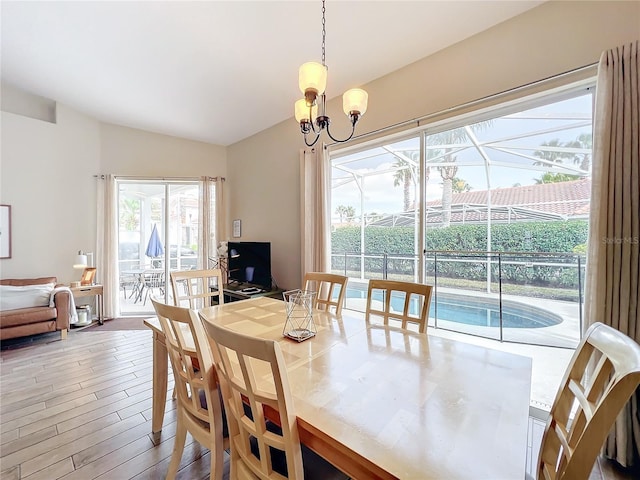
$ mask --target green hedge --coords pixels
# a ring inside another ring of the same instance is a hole
[[[569,253],[546,258],[535,258],[523,256],[502,256],[502,280],[510,283],[569,288],[575,288],[578,283],[577,270],[574,266],[566,267],[555,265],[509,265],[510,261],[530,261],[552,263],[576,263],[576,256],[572,253],[576,247],[587,243],[588,221],[568,221],[564,222],[533,222],[493,225],[491,229],[492,252]],[[384,274],[386,254],[386,274],[413,275],[415,268],[415,235],[413,227],[364,227],[365,254],[374,256],[364,259],[364,271],[376,277]],[[487,230],[485,225],[455,225],[445,228],[435,228],[427,230],[426,247],[427,251],[452,251],[487,252]],[[478,254],[469,258],[470,262],[461,263],[458,256],[440,256],[438,263],[438,276],[476,280],[486,279],[486,256]],[[332,254],[356,254],[362,252],[359,225],[336,228],[332,233]],[[356,257],[333,256],[332,269],[340,271],[350,271],[360,271],[360,259]],[[498,279],[498,267],[495,262],[492,266],[492,278]]]

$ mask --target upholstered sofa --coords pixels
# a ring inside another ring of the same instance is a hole
[[[28,279],[6,279],[0,280],[0,340],[26,336],[40,333],[60,331],[62,340],[66,338],[70,319],[70,297],[71,293],[68,289],[64,290],[59,289],[56,276]],[[53,301],[50,300],[53,294]]]

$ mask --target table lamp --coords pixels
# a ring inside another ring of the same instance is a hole
[[[83,269],[83,271],[80,282],[72,282],[71,285],[73,287],[77,287],[85,285],[92,285],[95,277],[96,269],[93,265],[94,256],[93,252],[83,252],[81,249],[76,256],[75,261],[73,267],[76,269]]]

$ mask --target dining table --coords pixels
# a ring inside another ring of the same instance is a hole
[[[526,454],[532,363],[530,358],[443,337],[367,322],[363,313],[344,309],[340,317],[325,311],[312,311],[316,335],[300,343],[282,334],[286,319],[285,302],[271,298],[262,297],[200,309],[201,319],[245,334],[277,341],[281,347],[294,403],[301,442],[355,479],[468,479],[507,480],[524,478]],[[167,390],[168,364],[164,338],[158,319],[151,318],[144,321],[153,333],[153,391],[152,430],[157,433],[162,427]]]

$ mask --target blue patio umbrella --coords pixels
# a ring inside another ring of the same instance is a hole
[[[148,243],[145,254],[149,257],[156,258],[164,255],[164,247],[161,240],[157,230],[156,224],[154,224]]]

